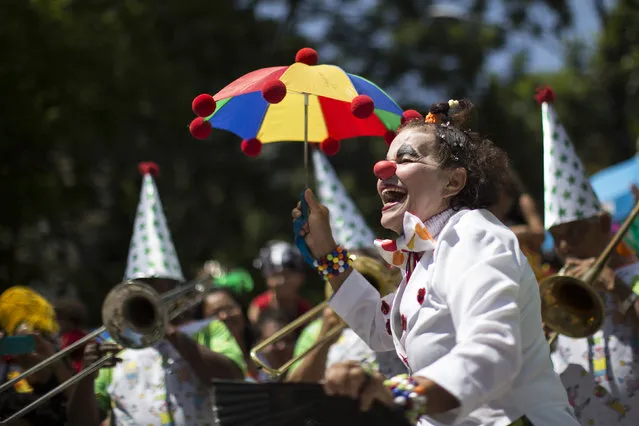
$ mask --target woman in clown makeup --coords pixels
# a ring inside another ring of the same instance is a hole
[[[399,130],[389,148],[386,160],[376,163],[377,189],[382,201],[381,224],[399,235],[396,240],[379,240],[375,242],[386,261],[401,269],[404,277],[396,292],[383,298],[350,264],[347,250],[335,244],[328,218],[328,209],[318,203],[310,190],[304,195],[309,207],[308,219],[301,232],[315,260],[317,271],[328,279],[334,291],[329,305],[375,351],[395,350],[410,373],[389,379],[368,371],[355,361],[333,365],[327,372],[324,386],[327,393],[358,398],[364,411],[376,400],[403,408],[410,421],[419,425],[578,426],[565,392],[551,365],[549,349],[541,325],[539,289],[534,273],[520,249],[515,235],[486,209],[496,201],[508,167],[506,155],[490,141],[465,128],[473,106],[469,101],[451,101],[432,106],[427,117],[408,121]],[[302,216],[299,204],[293,211],[294,219]]]

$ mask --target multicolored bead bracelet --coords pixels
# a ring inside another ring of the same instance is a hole
[[[313,265],[316,269],[323,277],[328,279],[340,275],[351,267],[352,261],[348,255],[348,251],[341,246],[337,246],[332,252],[325,256],[314,261]]]
[[[427,402],[427,398],[424,394],[424,389],[411,377],[406,374],[401,374],[385,381],[384,385],[390,389],[393,395],[395,404],[403,411],[408,420],[412,424],[417,424],[420,417],[426,414]]]

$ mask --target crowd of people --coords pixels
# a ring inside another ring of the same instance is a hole
[[[0,414],[4,419],[106,355],[111,355],[102,367],[14,423],[18,425],[215,425],[211,382],[216,379],[243,380],[258,384],[275,380],[322,383],[327,394],[358,399],[364,411],[375,401],[403,411],[410,423],[422,425],[563,426],[636,425],[639,420],[638,332],[639,320],[635,267],[639,262],[631,246],[622,242],[594,284],[605,305],[603,328],[590,337],[572,338],[561,335],[549,342],[552,331],[543,324],[539,282],[557,272],[582,278],[611,239],[611,220],[591,188],[582,165],[547,96],[542,98],[545,187],[543,215],[500,149],[489,140],[469,130],[466,123],[474,107],[466,100],[434,104],[426,116],[405,121],[389,147],[387,156],[373,167],[381,200],[381,226],[397,234],[396,239],[376,240],[326,159],[319,151],[313,152],[319,191],[305,191],[308,214],[300,234],[314,260],[308,265],[297,246],[285,241],[269,241],[258,253],[254,266],[260,271],[267,289],[244,307],[235,289],[216,284],[228,272],[215,261],[207,261],[196,276],[210,283],[195,306],[165,325],[163,338],[147,348],[124,348],[105,335],[0,394]],[[12,287],[0,295],[0,328],[4,336],[32,335],[36,343],[34,352],[4,356],[0,368],[3,383],[85,336],[89,330],[84,304],[73,300],[48,301],[28,287]],[[155,182],[157,165],[143,162],[141,195],[124,279],[144,282],[160,294],[185,282]],[[305,354],[280,377],[271,377],[253,360],[250,349],[313,308],[299,293],[313,268],[325,279],[328,307],[305,327],[267,345],[258,360],[272,368],[280,368],[296,355]],[[555,256],[549,257],[540,249],[548,231],[555,242]],[[294,221],[303,216],[300,204],[291,211]]]

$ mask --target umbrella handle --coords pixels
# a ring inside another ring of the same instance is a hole
[[[305,237],[300,235],[300,232],[306,223],[308,219],[308,205],[305,198],[305,191],[301,193],[300,202],[300,209],[302,214],[294,220],[293,224],[294,230],[294,241],[296,246],[304,258],[307,264],[313,266],[314,260],[310,253],[310,251],[307,244],[306,245]]]

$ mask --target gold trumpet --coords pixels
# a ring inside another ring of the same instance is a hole
[[[150,346],[163,338],[167,322],[175,318],[199,302],[206,288],[206,284],[212,280],[210,278],[195,281],[165,293],[160,294],[149,285],[138,281],[126,281],[115,286],[108,294],[102,306],[103,326],[50,357],[44,360],[12,379],[0,385],[0,393],[5,392],[18,382],[46,368],[107,331],[112,339],[125,348],[138,349]],[[114,354],[108,354],[87,366],[80,372],[36,400],[5,419],[0,420],[0,425],[8,425],[39,407],[47,401],[97,371],[110,361]]]
[[[265,363],[258,355],[268,345],[275,343],[317,317],[328,305],[328,300],[332,294],[332,288],[327,281],[325,288],[326,300],[284,327],[251,349],[250,356],[258,367],[274,378],[282,378],[294,364],[305,357],[315,349],[342,332],[347,327],[344,323],[334,327],[324,336],[306,350],[294,357],[278,368],[273,368]],[[353,268],[357,270],[376,286],[383,296],[395,291],[396,287],[401,279],[401,273],[399,269],[392,269],[388,267],[381,261],[365,255],[353,254],[351,258]]]
[[[591,336],[602,327],[605,317],[605,306],[603,300],[594,287],[593,284],[601,273],[613,252],[627,232],[631,224],[639,213],[639,203],[637,203],[618,231],[592,266],[581,279],[567,276],[564,268],[556,275],[544,279],[540,284],[542,312],[542,318],[545,324],[559,334],[574,338],[581,338]],[[551,343],[555,341],[556,335],[551,338]]]

